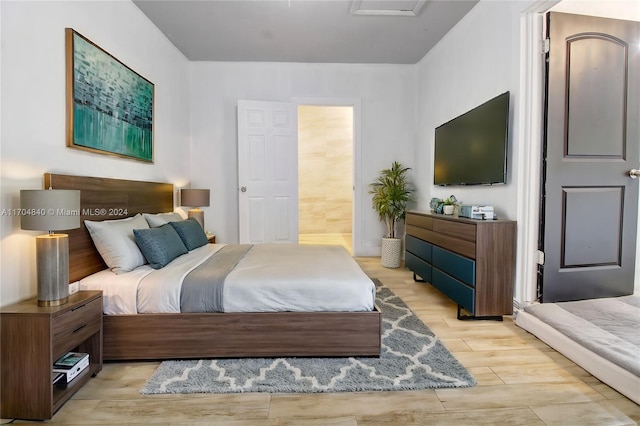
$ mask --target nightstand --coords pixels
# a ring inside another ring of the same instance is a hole
[[[216,235],[214,234],[206,234],[209,243],[216,243]]]
[[[0,418],[38,419],[50,419],[63,404],[93,376],[102,370],[102,291],[80,291],[69,296],[69,302],[61,306],[39,307],[35,298],[4,307],[0,309],[0,341],[2,349],[0,353]],[[69,351],[89,353],[90,366],[64,388],[52,384],[52,366],[57,359]]]

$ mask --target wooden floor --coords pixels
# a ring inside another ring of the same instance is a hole
[[[426,284],[414,283],[410,272],[404,269],[387,269],[379,266],[379,258],[358,258],[358,262],[371,277],[376,277],[397,293],[434,332],[476,378],[479,384],[472,388],[417,391],[320,394],[263,394],[143,396],[138,392],[159,363],[153,362],[107,363],[102,372],[75,395],[50,421],[57,424],[71,424],[236,425],[554,425],[634,425],[640,421],[640,407],[602,383],[531,335],[516,326],[510,317],[503,322],[487,321],[457,321],[455,304]]]
[[[349,253],[352,253],[352,233],[325,233],[323,234],[299,234],[299,244],[320,244],[341,245],[345,247]]]

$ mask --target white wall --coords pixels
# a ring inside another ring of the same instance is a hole
[[[19,208],[19,189],[42,189],[43,173],[48,172],[143,180],[168,181],[183,186],[189,181],[189,136],[188,61],[132,2],[126,1],[95,2],[59,1],[24,2],[0,1],[2,53],[1,74],[1,163],[0,209]],[[155,84],[154,145],[154,165],[76,150],[65,147],[65,27],[71,27],[107,51]],[[1,268],[0,304],[5,305],[36,294],[35,271],[35,232],[21,231],[19,217],[0,216]]]
[[[508,179],[505,185],[463,187],[459,186],[447,187],[433,186],[433,145],[435,128],[457,116],[506,91],[511,91],[510,107],[511,123],[510,134],[515,135],[514,111],[518,98],[519,25],[514,18],[512,2],[481,2],[468,13],[418,64],[419,103],[418,107],[419,127],[416,151],[418,180],[431,184],[422,188],[419,198],[421,208],[428,209],[428,203],[431,197],[445,198],[452,194],[463,203],[493,204],[499,217],[516,219],[516,190],[518,175],[513,166],[518,150],[518,143],[512,136],[509,144]]]
[[[428,203],[431,197],[443,198],[453,194],[464,203],[494,205],[498,217],[516,220],[518,215],[518,197],[527,197],[531,194],[518,193],[518,181],[523,178],[516,167],[521,149],[518,133],[520,125],[517,112],[520,99],[520,30],[521,13],[529,7],[531,2],[480,1],[417,65],[419,94],[418,113],[418,135],[416,147],[416,157],[418,180],[429,183],[418,195],[421,209],[429,210]],[[506,91],[510,91],[510,137],[507,184],[501,185],[464,187],[460,186],[440,187],[433,185],[433,153],[434,131],[437,126]],[[517,270],[516,275],[515,299],[526,298],[523,289],[522,270]],[[525,250],[518,250],[517,257],[529,256],[537,247],[530,247]],[[522,233],[518,231],[518,238],[522,239]],[[519,231],[523,224],[518,222]],[[523,265],[520,259],[516,265]]]
[[[355,218],[363,230],[361,240],[354,242],[354,255],[380,255],[380,240],[385,231],[371,207],[367,184],[373,181],[381,169],[390,167],[392,161],[397,160],[410,167],[416,166],[413,156],[414,144],[416,92],[415,65],[389,65],[261,63],[196,62],[191,64],[191,126],[192,136],[191,169],[192,185],[211,188],[211,206],[204,209],[207,228],[216,233],[219,242],[238,243],[238,208],[236,104],[238,99],[289,102],[294,98],[359,98],[362,106],[362,137],[360,158],[361,174],[356,192],[360,195],[353,201],[362,205],[362,216]]]

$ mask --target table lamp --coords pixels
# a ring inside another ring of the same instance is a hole
[[[21,216],[21,229],[49,231],[46,235],[36,236],[37,286],[38,306],[55,306],[67,303],[69,294],[69,243],[67,234],[54,233],[54,231],[80,228],[80,190],[53,190],[20,190]]]
[[[180,193],[181,195],[181,206],[195,207],[187,212],[189,218],[193,217],[198,221],[204,230],[204,213],[200,207],[210,206],[210,189],[181,189]]]

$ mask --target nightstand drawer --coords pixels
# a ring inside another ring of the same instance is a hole
[[[99,331],[100,331],[102,311],[102,300],[99,298],[88,303],[80,305],[73,309],[55,318],[53,325],[53,337],[54,351],[59,341],[65,341],[67,344],[70,341],[82,341]]]

